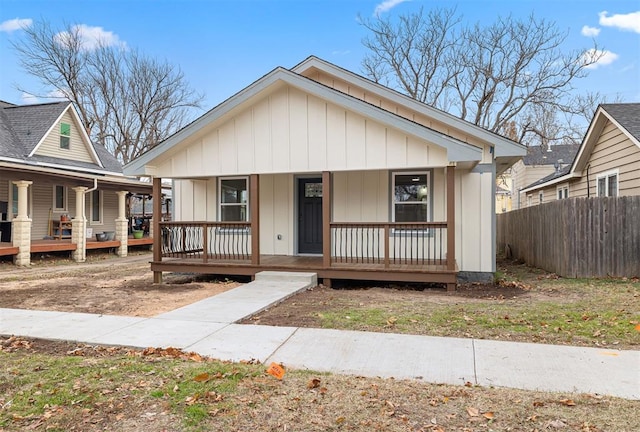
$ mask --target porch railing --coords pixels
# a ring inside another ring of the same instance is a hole
[[[169,258],[199,258],[206,262],[210,260],[251,261],[251,226],[250,222],[160,222],[161,238],[161,256]]]
[[[401,265],[419,266],[426,265],[446,265],[447,229],[447,222],[411,223],[338,223],[332,222],[330,226],[331,230],[331,264],[384,264],[384,268]]]

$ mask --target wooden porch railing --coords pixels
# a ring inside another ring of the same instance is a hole
[[[200,258],[206,263],[209,259],[216,260],[251,261],[252,256],[251,243],[251,224],[247,222],[160,222],[161,238],[161,256],[171,258]]]
[[[447,222],[411,223],[340,223],[331,222],[330,226],[331,230],[331,264],[384,264],[385,269],[396,265],[422,266],[427,265],[446,265],[447,227]]]

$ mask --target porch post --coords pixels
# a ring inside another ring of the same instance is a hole
[[[447,270],[454,271],[456,266],[455,255],[455,165],[451,164],[446,169],[447,212]],[[448,290],[455,289],[455,285],[451,287],[447,286]]]
[[[128,254],[128,221],[126,217],[126,196],[129,191],[117,191],[118,199],[118,216],[115,221],[116,233],[116,240],[120,241],[120,245],[117,249],[117,255],[121,257],[126,257]]]
[[[76,250],[71,253],[75,262],[82,262],[86,261],[86,220],[84,215],[85,203],[85,194],[88,188],[83,186],[79,186],[72,189],[76,192],[76,205],[75,216],[72,220],[72,243],[76,243]]]
[[[157,263],[162,260],[161,241],[161,236],[160,223],[162,211],[162,197],[161,178],[153,177],[153,185],[152,189],[153,199],[153,215],[152,219],[153,237],[153,262]],[[153,283],[162,283],[162,271],[153,271]]]
[[[323,225],[322,229],[323,251],[323,267],[328,269],[331,265],[331,229],[330,225],[331,221],[331,203],[332,199],[331,194],[331,171],[322,171],[322,205]],[[330,280],[326,280],[325,285],[330,285]]]
[[[249,190],[250,204],[251,244],[251,257],[252,265],[256,266],[260,264],[260,226],[259,203],[259,174],[250,174],[250,192]]]
[[[31,226],[32,221],[28,216],[28,187],[34,182],[30,181],[13,181],[12,183],[16,185],[18,193],[18,212],[12,221],[12,245],[19,248],[19,252],[14,258],[14,264],[18,266],[26,266],[30,265]]]

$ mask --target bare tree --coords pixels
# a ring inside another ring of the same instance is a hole
[[[426,14],[422,9],[417,13],[401,16],[393,23],[390,18],[382,19],[360,20],[372,34],[362,42],[369,50],[363,61],[364,72],[373,80],[387,84],[424,103],[449,111],[470,122],[499,133],[512,122],[518,125],[520,141],[527,142],[528,135],[542,133],[532,127],[531,119],[542,112],[550,121],[558,112],[575,113],[569,102],[574,80],[586,76],[588,66],[597,62],[602,54],[597,48],[564,52],[561,47],[568,34],[557,29],[555,23],[537,19],[532,15],[521,21],[511,17],[501,18],[489,26],[464,26],[455,9],[435,9]],[[548,130],[543,133],[548,140],[555,140],[566,131],[554,131],[553,136],[547,136]]]
[[[199,108],[203,98],[190,88],[180,69],[166,62],[161,62],[142,55],[139,51],[121,46],[112,46],[100,41],[93,46],[88,47],[79,26],[69,25],[62,31],[55,31],[47,22],[39,22],[25,29],[25,38],[13,44],[20,57],[22,66],[26,72],[40,79],[46,91],[34,94],[39,97],[50,97],[52,89],[74,103],[78,110],[80,117],[92,140],[103,145],[123,163],[127,163],[149,149],[184,125],[192,108]]]

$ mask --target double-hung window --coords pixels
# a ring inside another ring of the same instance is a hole
[[[219,181],[219,216],[220,221],[244,222],[248,221],[248,177],[234,177],[232,178],[221,178]]]
[[[596,195],[599,197],[614,197],[618,196],[618,169],[613,171],[606,172],[597,176],[596,190]]]
[[[557,187],[557,199],[559,200],[568,198],[569,194],[569,186],[566,184]]]
[[[71,125],[66,123],[61,123],[60,126],[60,148],[63,149],[70,149]]]
[[[430,172],[399,172],[392,174],[393,190],[392,216],[394,222],[428,222],[430,218],[429,198],[430,188]]]
[[[102,191],[95,190],[91,192],[90,204],[91,208],[91,225],[99,225],[103,223],[103,196]]]
[[[53,211],[59,212],[63,212],[67,211],[67,188],[62,185],[54,185],[53,190]]]

